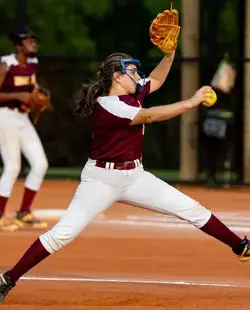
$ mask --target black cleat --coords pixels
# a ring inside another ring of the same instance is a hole
[[[18,227],[19,228],[31,228],[35,229],[42,230],[46,229],[48,226],[49,225],[45,222],[38,220],[40,219],[35,218],[31,211],[26,211],[24,212],[17,212],[15,223]]]
[[[0,304],[3,303],[5,298],[11,289],[15,287],[15,284],[9,276],[5,273],[0,275]]]
[[[249,241],[246,236],[242,241],[239,249],[236,249],[238,250],[233,252],[238,256],[240,262],[248,262],[250,259],[250,241]]]

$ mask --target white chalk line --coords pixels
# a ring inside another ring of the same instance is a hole
[[[172,229],[179,229],[198,230],[193,225],[186,223],[162,223],[143,221],[138,221],[118,220],[98,220],[100,221],[95,221],[96,224],[110,224],[122,226],[129,226],[146,227],[150,227]],[[250,225],[249,227],[241,226],[228,225],[228,227],[236,232],[250,232]]]
[[[214,282],[192,281],[168,280],[140,279],[109,278],[92,278],[76,277],[72,277],[34,276],[25,276],[20,278],[21,280],[30,281],[37,281],[64,282],[101,283],[133,284],[140,284],[163,285],[192,286],[216,287],[229,288],[250,288],[250,285],[246,285],[226,282]],[[159,221],[156,217],[130,216],[126,216],[124,220],[101,219],[106,217],[101,215],[100,219],[95,220],[94,222],[100,224],[129,225],[127,226],[148,226],[174,228],[195,228],[191,225],[178,219],[174,218],[163,215],[162,220]],[[38,210],[35,212],[38,217],[49,219],[47,218],[59,219],[63,214],[66,210],[60,209],[50,210]],[[245,231],[250,231],[250,227],[238,226],[233,226],[234,230]],[[239,225],[245,223],[240,221],[235,221]],[[240,213],[236,214],[236,212],[233,217],[237,218]],[[247,221],[247,217],[245,215],[244,220]],[[230,213],[225,213],[226,215],[230,215]],[[230,224],[234,224],[233,220]]]
[[[67,282],[100,283],[106,283],[129,284],[141,284],[162,285],[166,285],[189,286],[194,286],[217,287],[240,288],[250,288],[250,285],[245,285],[233,283],[214,282],[192,281],[168,280],[143,279],[135,279],[113,278],[95,278],[73,277],[64,277],[42,276],[24,276],[19,279],[22,280],[28,281],[55,282]]]
[[[125,216],[124,219],[110,219],[106,217],[106,215],[101,214],[93,223],[97,224],[126,226],[149,227],[161,228],[176,229],[190,229],[195,230],[196,228],[192,225],[187,222],[177,218],[166,215],[145,216],[129,215]],[[250,212],[221,212],[217,213],[227,226],[232,229],[236,232],[250,232]],[[53,220],[59,220],[66,210],[62,209],[52,209],[46,210],[38,210],[34,211],[35,215],[42,219]]]
[[[229,212],[215,212],[215,214],[223,220],[235,221],[250,222],[250,212],[248,211],[234,212],[227,211]],[[181,221],[181,220],[173,216],[169,216],[164,214],[161,214],[157,213],[152,216],[139,215],[128,215],[127,214],[126,219],[137,219],[161,222],[170,221],[172,222]],[[38,210],[34,210],[34,214],[39,217],[43,219],[58,219],[62,217],[66,210],[67,209],[36,209]]]

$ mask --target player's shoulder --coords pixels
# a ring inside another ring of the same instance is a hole
[[[18,61],[15,54],[13,53],[11,54],[1,56],[1,63],[2,63],[6,64],[8,68],[12,66],[16,66],[18,65]],[[38,64],[38,58],[34,57],[31,58],[28,58],[27,61],[29,64]]]
[[[101,105],[106,104],[104,105],[109,104],[107,105],[119,102],[119,97],[117,96],[102,96],[97,98],[97,102]]]
[[[150,79],[148,78],[143,78],[138,81],[138,82],[141,86],[145,86],[150,84]]]
[[[101,106],[106,109],[109,107],[113,107],[120,108],[125,105],[131,105],[130,101],[131,102],[133,99],[134,101],[133,96],[129,95],[123,95],[119,96],[106,96],[98,97],[97,101],[99,104]]]
[[[1,56],[1,63],[5,63],[3,64],[7,65],[7,67],[18,65],[18,62],[15,56],[15,54],[7,54],[9,55],[5,55]]]
[[[141,88],[138,94],[137,93],[137,97],[141,97],[141,99],[142,99],[150,93],[150,87],[151,83],[150,79],[146,78],[144,79],[142,79],[138,81],[138,84],[140,84]]]
[[[109,111],[114,109],[115,108],[120,105],[120,101],[118,96],[100,96],[102,97],[98,97],[97,100],[98,105],[105,110]]]
[[[98,97],[97,101],[101,107],[103,109],[109,114],[119,118],[128,118],[130,119],[134,117],[134,116],[138,111],[139,107],[132,104],[129,104],[129,100],[125,100],[133,96],[129,95],[125,95],[123,96],[108,96]],[[133,99],[133,100],[137,101],[134,99]]]
[[[33,64],[38,64],[38,58],[36,57],[31,57],[33,58],[28,58],[27,61],[28,63]]]

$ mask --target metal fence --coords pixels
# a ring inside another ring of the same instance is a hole
[[[54,111],[44,112],[37,127],[45,147],[49,160],[51,166],[81,166],[86,160],[90,144],[90,137],[91,123],[89,118],[79,118],[74,115],[74,106],[73,95],[81,82],[86,81],[94,76],[96,70],[100,64],[100,60],[69,57],[63,58],[42,57],[40,63],[40,75],[42,83],[50,88],[52,92],[52,99],[54,107]],[[144,149],[145,165],[151,169],[161,169],[178,170],[180,162],[180,116],[167,122],[147,125],[145,138]],[[209,84],[213,74],[218,64],[219,59],[190,59],[176,58],[175,62],[164,86],[158,91],[149,96],[145,103],[146,108],[153,105],[161,105],[179,101],[181,98],[181,87],[180,82],[182,64],[187,61],[191,62],[195,65],[199,64],[200,70],[200,84]],[[231,108],[235,113],[234,135],[231,136],[234,142],[231,149],[232,159],[232,169],[237,170],[240,174],[239,159],[241,156],[240,151],[242,147],[240,138],[242,135],[242,113],[243,109],[241,75],[238,75],[237,83],[229,102],[227,102],[227,108]],[[206,161],[204,153],[206,149],[204,143],[204,138],[201,130],[203,117],[206,109],[200,108],[199,120],[200,136],[199,142],[200,152],[198,155],[199,161],[199,170],[204,170]],[[159,59],[149,59],[144,61],[143,70],[148,74],[159,61]],[[219,166],[223,165],[223,153],[220,161]],[[241,60],[235,64],[241,66]]]
[[[42,114],[37,128],[43,142],[51,166],[81,166],[86,159],[90,144],[90,137],[91,123],[89,118],[79,118],[74,115],[74,105],[73,96],[77,88],[81,82],[91,80],[100,64],[100,60],[79,58],[59,58],[41,57],[39,75],[42,84],[49,87],[52,92],[52,99],[54,110],[46,112]],[[166,123],[148,125],[146,130],[144,150],[145,152],[145,162],[148,167],[155,169],[179,169],[179,117]],[[167,82],[161,90],[150,96],[145,103],[145,106],[158,105],[166,104],[180,100],[180,66],[181,62],[180,60],[175,63],[172,69]],[[150,71],[158,61],[158,60],[145,61],[143,68],[146,73],[150,73]]]
[[[90,144],[91,119],[75,117],[73,95],[80,83],[92,78],[100,64],[102,60],[89,57],[76,57],[70,55],[66,57],[58,56],[40,56],[39,72],[40,82],[51,90],[54,110],[43,112],[37,127],[38,132],[43,142],[51,167],[81,167],[87,159]],[[225,1],[219,0],[212,6],[207,0],[201,0],[200,24],[201,32],[200,52],[202,57],[198,59],[185,59],[177,56],[166,83],[160,90],[149,96],[145,103],[146,107],[171,103],[181,100],[181,65],[187,61],[200,66],[200,85],[210,83],[213,74],[224,51],[232,51],[238,72],[236,85],[230,100],[230,105],[235,114],[235,121],[233,126],[232,143],[230,144],[231,168],[236,174],[238,179],[242,179],[243,145],[243,67],[245,59],[238,57],[243,55],[244,45],[244,9],[246,1],[230,0],[233,12],[233,23],[238,25],[233,37],[224,36],[225,30],[220,28],[221,8]],[[180,160],[180,116],[167,122],[147,125],[144,146],[145,166],[150,169],[179,170]],[[25,24],[26,18],[27,0],[12,0],[17,4],[15,12],[11,10],[12,16],[3,15],[5,26],[1,28],[0,35],[6,36],[13,25],[10,20],[14,21],[15,26]],[[206,155],[206,143],[201,128],[205,110],[200,108],[198,125],[199,129],[199,171],[203,171],[206,167],[207,160]],[[143,70],[149,74],[160,59],[143,59]],[[218,159],[218,169],[224,169],[224,155],[222,151]],[[0,6],[4,10],[5,4]]]
[[[42,85],[49,88],[52,93],[52,102],[54,109],[41,113],[40,120],[36,127],[42,141],[51,167],[82,167],[87,159],[91,138],[91,119],[79,117],[74,114],[75,105],[73,100],[74,94],[81,82],[90,80],[94,75],[102,60],[88,58],[64,57],[41,57],[39,67],[39,79]],[[144,142],[144,163],[147,169],[179,171],[180,163],[180,140],[180,116],[166,122],[147,124]],[[186,62],[191,62],[195,65],[199,64],[200,70],[200,85],[209,83],[219,60],[193,59],[176,58],[166,82],[160,90],[148,96],[145,102],[145,107],[172,103],[181,100],[181,66]],[[241,175],[242,153],[242,125],[243,111],[242,88],[240,76],[227,106],[231,106],[235,113],[235,120],[231,136],[230,148],[231,168],[239,180]],[[200,106],[198,124],[199,132],[199,154],[197,154],[200,172],[205,171],[208,159],[206,141],[202,131],[202,122],[206,109]],[[161,59],[154,59],[144,61],[143,70],[148,74]],[[218,163],[218,170],[224,170],[225,151],[221,151],[216,159]],[[237,63],[241,66],[241,60]],[[24,158],[24,166],[27,163]]]

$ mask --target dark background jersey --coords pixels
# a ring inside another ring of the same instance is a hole
[[[111,162],[122,162],[131,161],[142,158],[143,135],[144,125],[130,126],[130,124],[143,105],[143,100],[150,90],[150,81],[146,79],[146,83],[142,91],[136,95],[109,96],[99,97],[94,109],[93,118],[92,144],[89,158],[95,160],[99,160]]]
[[[1,87],[0,92],[6,93],[19,92],[32,92],[34,88],[36,81],[36,73],[37,67],[36,69],[37,60],[36,58],[32,59],[28,59],[28,63],[24,66],[20,66],[16,58],[15,54],[12,54],[1,57],[1,63],[5,63],[8,69],[5,78]],[[20,108],[21,102],[16,100],[11,101],[7,101],[1,104],[5,106],[14,107]]]

